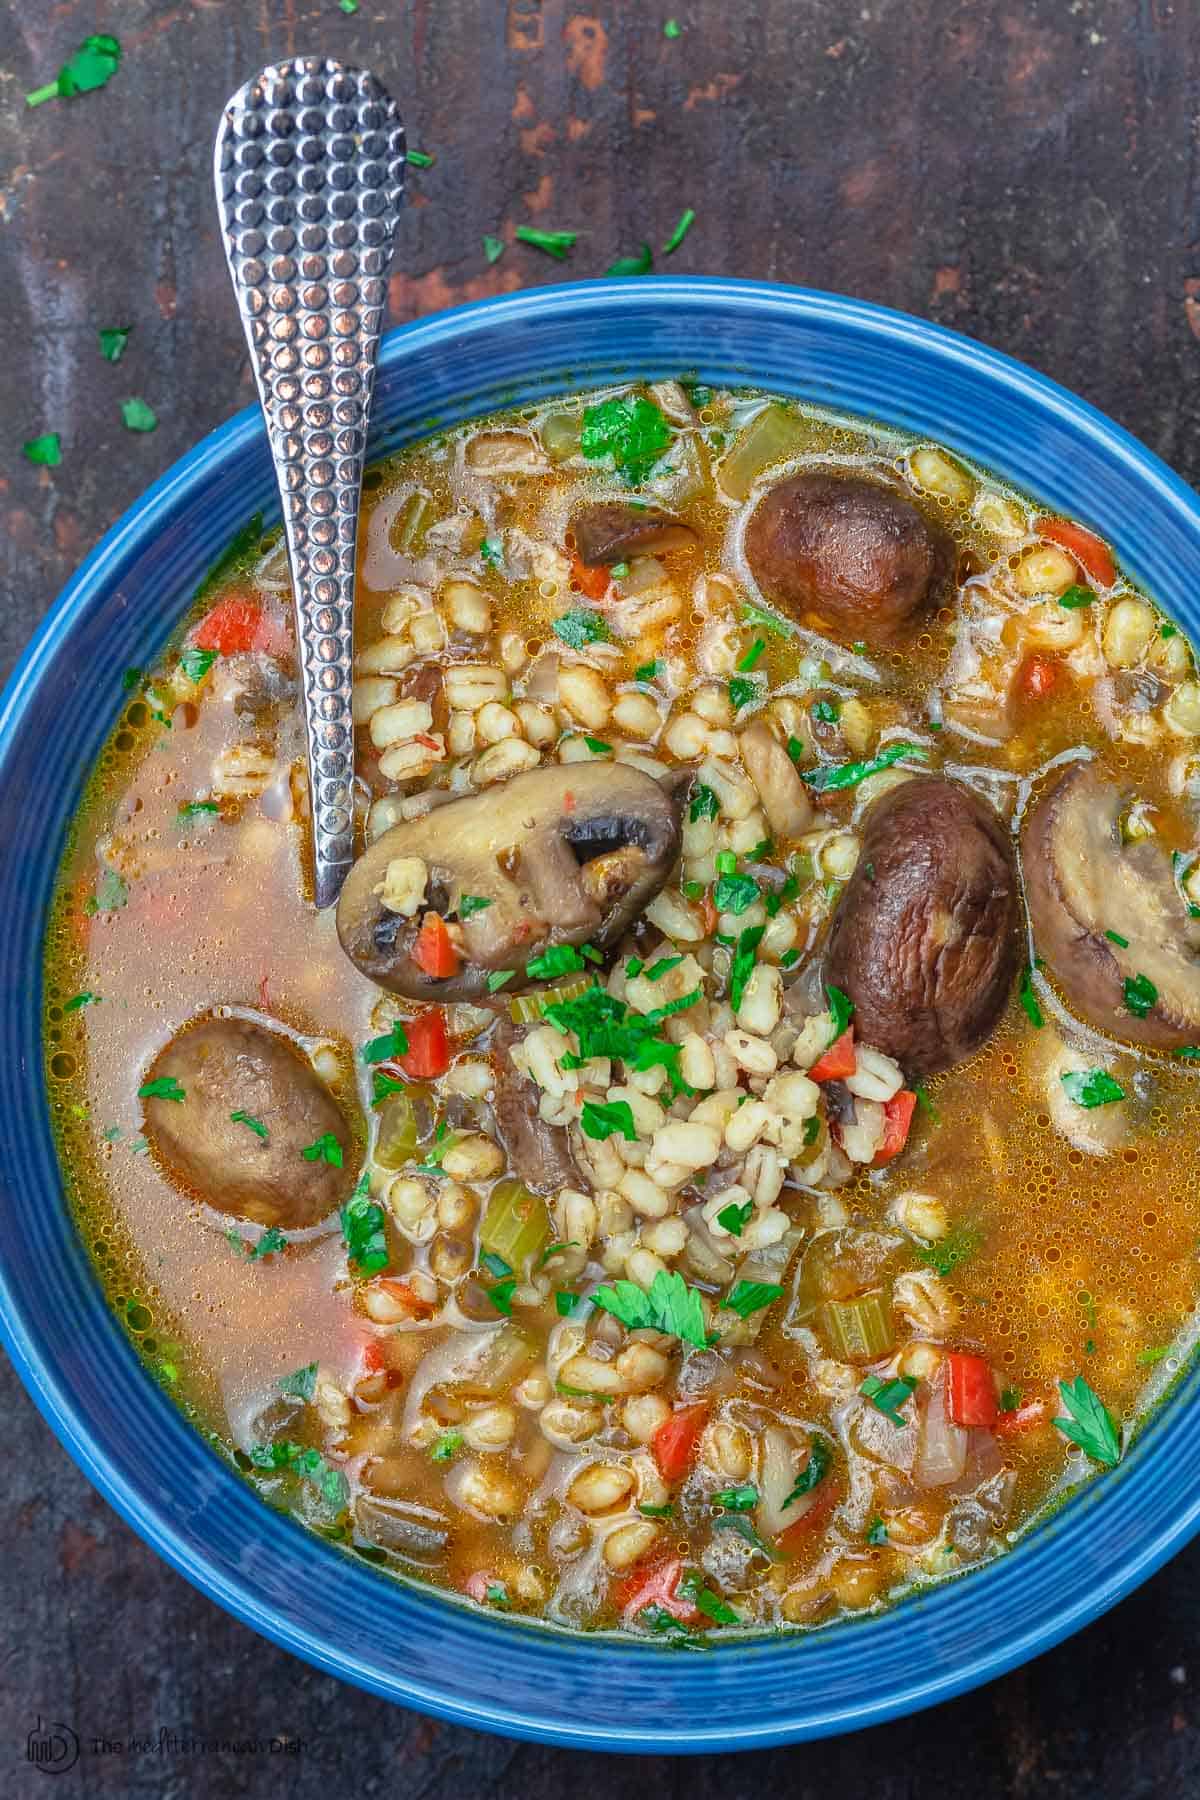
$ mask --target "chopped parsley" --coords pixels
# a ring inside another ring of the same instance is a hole
[[[488,1296],[498,1312],[507,1317],[511,1316],[513,1295],[517,1284],[517,1276],[509,1275],[494,1283],[488,1290]]]
[[[158,420],[156,414],[143,399],[132,397],[122,402],[121,408],[123,421],[129,431],[137,433],[151,433],[157,428]]]
[[[555,1301],[556,1311],[559,1317],[568,1317],[572,1315],[579,1303],[581,1297],[576,1293],[566,1290],[555,1290]]]
[[[663,255],[669,255],[679,248],[695,220],[696,215],[693,209],[687,207],[682,214],[668,239],[663,247]],[[664,28],[665,35],[671,35],[668,30]],[[668,26],[676,22],[668,20]]]
[[[264,1140],[268,1139],[269,1134],[268,1129],[262,1120],[241,1110],[229,1113],[231,1122],[243,1124],[258,1137]]]
[[[1200,1060],[1200,1046],[1183,1046],[1173,1052],[1176,1057],[1185,1060]]]
[[[237,1231],[231,1228],[225,1235],[233,1248],[254,1262],[283,1250],[287,1245],[287,1239],[279,1228],[272,1226],[262,1233],[257,1243],[252,1245],[240,1237]]]
[[[889,1543],[888,1529],[882,1518],[876,1514],[870,1522],[866,1534],[866,1540],[869,1545],[877,1547],[885,1546]]]
[[[459,920],[467,920],[483,910],[489,908],[493,903],[492,899],[482,896],[465,894],[460,897],[458,908]]]
[[[180,658],[180,667],[187,678],[194,684],[199,684],[207,673],[216,659],[218,652],[214,649],[203,649],[197,646],[191,646],[184,651]]]
[[[1144,974],[1138,973],[1134,977],[1124,979],[1124,1002],[1129,1011],[1139,1018],[1145,1018],[1158,999],[1158,989]]]
[[[812,717],[819,722],[831,725],[836,724],[840,716],[840,706],[833,702],[822,699],[813,703],[810,710]]]
[[[132,327],[122,328],[100,328],[98,332],[100,350],[103,358],[113,364],[119,361],[124,352]]]
[[[154,1079],[145,1083],[138,1091],[138,1098],[158,1098],[181,1103],[185,1099],[186,1091],[173,1075]]]
[[[703,819],[713,820],[717,818],[720,810],[718,795],[708,786],[699,783],[692,791],[689,809],[689,818],[693,823]]]
[[[1121,1460],[1121,1447],[1118,1427],[1111,1413],[1081,1374],[1072,1382],[1059,1382],[1059,1389],[1068,1417],[1055,1417],[1053,1424],[1060,1434],[1079,1447],[1091,1458],[1112,1468]]]
[[[433,166],[436,157],[428,153],[416,149],[407,151],[406,160],[409,165],[423,169]]]
[[[56,97],[71,98],[103,87],[115,75],[121,59],[121,46],[116,38],[108,34],[93,34],[87,38],[60,69],[54,81],[26,95],[26,104],[32,108]]]
[[[675,1594],[682,1599],[688,1600],[705,1616],[717,1624],[735,1625],[742,1623],[739,1614],[705,1584],[703,1576],[699,1571],[686,1570],[676,1583]]]
[[[649,967],[646,971],[647,980],[655,982],[672,969],[681,964],[685,960],[681,954],[676,956],[662,958]]]
[[[580,444],[582,454],[590,461],[611,455],[615,466],[633,485],[640,485],[671,442],[671,431],[661,410],[641,394],[608,399],[585,409]]]
[[[1160,1347],[1151,1347],[1138,1352],[1135,1360],[1139,1366],[1152,1366],[1166,1358],[1170,1353],[1170,1346],[1162,1346]]]
[[[482,560],[487,564],[494,567],[501,567],[503,559],[502,544],[484,537],[479,548],[479,553]]]
[[[177,819],[185,824],[204,819],[212,819],[219,815],[219,804],[213,801],[193,801],[180,804],[177,810]]]
[[[493,235],[485,234],[482,239],[483,248],[486,259],[489,264],[495,264],[504,253],[506,247],[503,240]]]
[[[721,1302],[721,1308],[735,1312],[743,1321],[757,1311],[772,1304],[784,1294],[784,1288],[779,1284],[744,1280],[739,1280],[734,1288]]]
[[[449,1429],[440,1433],[429,1451],[431,1461],[439,1464],[451,1461],[464,1442],[464,1436],[461,1430]]]
[[[721,873],[713,887],[713,900],[719,912],[739,916],[758,900],[760,892],[758,884],[752,877],[744,874]]]
[[[663,37],[669,40],[675,40],[681,37],[683,28],[677,19],[671,18],[664,23],[663,30]]]
[[[630,566],[628,562],[624,561],[620,561],[611,565],[610,570],[610,574],[613,580],[621,580],[626,578],[630,572]]]
[[[301,1150],[302,1158],[311,1163],[321,1162],[340,1169],[343,1165],[343,1148],[337,1137],[331,1132],[327,1131]]]
[[[635,277],[649,273],[652,267],[652,253],[649,245],[643,241],[638,255],[620,258],[608,267],[604,274],[610,277]]]
[[[833,1025],[833,1041],[840,1037],[849,1024],[854,1012],[854,1004],[842,990],[834,985],[827,985],[825,990]]]
[[[730,701],[736,711],[740,711],[758,696],[760,691],[758,682],[744,675],[737,675],[729,679],[727,690]]]
[[[904,1376],[885,1379],[875,1375],[868,1375],[860,1385],[858,1392],[897,1427],[903,1428],[907,1423],[898,1410],[905,1404],[917,1386],[917,1378]]]
[[[741,617],[744,622],[765,630],[772,634],[786,638],[793,635],[792,627],[761,607],[754,603],[746,602],[741,609]]]
[[[95,894],[86,899],[83,910],[87,916],[119,910],[126,905],[128,898],[128,885],[116,871],[110,867],[104,870],[100,877]]]
[[[716,1221],[726,1232],[735,1237],[740,1237],[745,1226],[749,1223],[754,1211],[754,1200],[748,1200],[743,1203],[731,1202],[717,1213]]]
[[[649,683],[663,673],[664,665],[661,659],[655,658],[651,662],[638,666],[634,672],[634,681],[641,683]]]
[[[747,673],[752,670],[760,659],[766,647],[765,640],[757,637],[737,663],[738,670]]]
[[[1110,929],[1106,929],[1103,935],[1119,947],[1126,948],[1129,946],[1129,940],[1122,935]]]
[[[22,453],[29,462],[37,466],[56,467],[61,464],[62,458],[60,433],[48,433],[23,443]]]
[[[613,745],[602,740],[585,734],[584,741],[588,749],[594,754],[608,754],[612,752]]]
[[[381,1208],[369,1200],[369,1176],[364,1172],[352,1196],[340,1210],[340,1220],[349,1262],[361,1273],[370,1274],[387,1267],[388,1259],[384,1214]]]
[[[393,1058],[400,1058],[408,1053],[409,1047],[407,1036],[401,1022],[397,1020],[392,1025],[389,1031],[369,1041],[361,1050],[362,1059],[369,1065],[380,1063]]]
[[[515,234],[518,240],[540,250],[559,261],[565,260],[573,247],[579,234],[573,231],[544,231],[538,228],[519,225]]]
[[[681,1273],[659,1269],[648,1292],[629,1280],[619,1279],[611,1286],[600,1286],[591,1296],[595,1305],[608,1312],[629,1329],[652,1329],[678,1338],[699,1348],[708,1348],[709,1340],[699,1291],[689,1287]]]
[[[638,1512],[644,1516],[654,1518],[668,1518],[673,1516],[674,1509],[672,1504],[654,1505],[646,1503],[638,1503],[637,1508]]]
[[[373,1073],[372,1106],[376,1106],[385,1098],[391,1094],[405,1091],[407,1085],[406,1081],[394,1077],[377,1068]]]
[[[601,1102],[586,1100],[583,1104],[580,1123],[584,1135],[594,1140],[605,1141],[618,1131],[627,1142],[637,1142],[637,1135],[630,1105],[627,1101]]]
[[[1088,607],[1093,604],[1096,599],[1096,594],[1092,589],[1081,585],[1072,585],[1059,596],[1058,604],[1068,610],[1075,610]]]
[[[272,1472],[290,1469],[315,1486],[324,1502],[339,1511],[345,1507],[349,1498],[349,1486],[344,1473],[329,1466],[319,1451],[282,1439],[268,1446],[254,1446],[250,1452],[250,1459],[256,1468]]]
[[[941,1239],[925,1243],[912,1244],[913,1251],[921,1262],[943,1277],[948,1277],[959,1265],[976,1251],[981,1240],[981,1235],[977,1229],[971,1226],[962,1226]]]
[[[498,991],[514,978],[516,971],[511,970],[496,971],[489,974],[485,983],[490,994]]]
[[[64,1014],[68,1014],[79,1010],[91,1004],[100,1003],[102,997],[98,994],[90,991],[81,991],[66,1001],[63,1007]]]
[[[1002,1391],[1000,1398],[1000,1411],[1005,1412],[1012,1412],[1017,1410],[1022,1400],[1022,1392],[1019,1388],[1011,1387],[1005,1387]]]
[[[730,1001],[735,1013],[740,1007],[745,989],[755,966],[757,950],[766,926],[758,925],[741,930],[730,968]]]
[[[751,1484],[743,1484],[719,1490],[712,1495],[713,1504],[723,1510],[738,1513],[750,1512],[759,1502],[758,1488]]]
[[[574,607],[553,621],[552,628],[556,635],[571,648],[581,650],[593,643],[610,640],[610,632],[607,622],[600,613],[584,607]]]
[[[655,1027],[669,1009],[659,1009],[648,1015],[631,1014],[625,1003],[596,985],[575,999],[546,1004],[543,1016],[561,1033],[575,1032],[580,1046],[579,1056],[570,1053],[562,1059],[564,1067],[577,1067],[594,1058],[619,1059],[641,1073],[655,1066],[665,1066],[677,1091],[684,1089],[677,1075],[680,1047],[660,1038]],[[699,998],[699,991],[672,1004],[670,1011],[683,1010]]]
[[[1035,1028],[1041,1030],[1044,1025],[1044,1017],[1032,985],[1032,966],[1027,966],[1023,972],[1018,991],[1018,997],[1020,1005]]]
[[[315,1361],[278,1380],[278,1386],[282,1395],[299,1399],[306,1403],[311,1402],[314,1394],[318,1365]]]
[[[1126,1096],[1123,1088],[1104,1069],[1094,1068],[1088,1071],[1065,1071],[1060,1078],[1068,1097],[1077,1105],[1089,1109],[1123,1100]]]
[[[573,946],[566,944],[550,945],[546,950],[526,963],[526,975],[535,979],[552,979],[566,974],[582,971],[586,965],[584,956]]]
[[[829,1440],[819,1434],[813,1434],[807,1461],[797,1478],[789,1494],[782,1504],[784,1509],[814,1489],[826,1475],[833,1459],[833,1450]]]
[[[907,742],[892,744],[870,759],[837,766],[824,765],[802,775],[802,779],[818,793],[843,790],[857,785],[867,778],[892,766],[906,756],[921,761],[928,761],[928,753],[920,747]]]

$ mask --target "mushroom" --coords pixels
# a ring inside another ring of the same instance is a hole
[[[487,997],[489,974],[516,970],[508,993],[530,986],[525,967],[552,945],[590,945],[602,950],[614,945],[665,883],[680,854],[679,804],[656,779],[630,765],[609,764],[544,766],[389,828],[360,857],[344,884],[336,915],[341,946],[360,971],[392,992],[416,1000],[469,1001]],[[460,973],[440,979],[429,976],[413,961],[412,950],[424,910],[459,919],[465,955]],[[425,892],[403,912],[389,910],[383,898],[389,865],[396,862],[409,869],[418,861],[426,866]],[[462,908],[465,897],[487,904]]]
[[[1130,800],[1096,763],[1071,766],[1038,802],[1025,823],[1022,845],[1023,870],[1035,945],[1064,992],[1068,1004],[1097,1029],[1143,1045],[1168,1050],[1200,1042],[1200,920],[1193,918],[1175,879],[1169,852],[1152,837],[1122,843],[1121,820]]]
[[[917,775],[874,801],[866,816],[859,859],[834,916],[827,961],[828,979],[852,998],[859,1039],[895,1058],[910,1077],[918,1080],[974,1053],[992,1032],[1004,1009],[1017,964],[1018,887],[1009,836],[995,812],[978,794],[946,778]]]
[[[661,509],[647,505],[639,508],[626,500],[589,503],[573,514],[571,521],[577,556],[586,565],[612,565],[638,556],[684,548],[696,542],[696,534],[690,527]]]
[[[762,595],[805,625],[850,642],[860,640],[885,648],[901,641],[909,621],[932,602],[953,568],[953,544],[941,526],[930,524],[909,498],[873,479],[822,472],[802,472],[771,487],[752,512],[745,531],[745,555]]]
[[[571,1155],[566,1127],[551,1124],[539,1115],[537,1091],[533,1083],[524,1077],[512,1061],[511,1051],[525,1034],[506,1021],[502,1021],[491,1041],[495,1079],[493,1109],[496,1128],[506,1152],[508,1163],[528,1188],[541,1194],[556,1194],[566,1187],[578,1187],[581,1174]]]
[[[738,741],[741,760],[759,795],[767,821],[773,835],[782,839],[798,837],[808,830],[812,819],[812,803],[798,770],[786,747],[763,720],[755,719],[740,733]]]

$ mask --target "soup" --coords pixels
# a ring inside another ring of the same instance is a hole
[[[151,1370],[265,1498],[352,1553],[501,1611],[684,1643],[874,1609],[993,1558],[1080,1481],[1116,1464],[1146,1407],[1185,1360],[1197,1296],[1200,1003],[1200,690],[1186,638],[1118,573],[1106,544],[926,442],[766,396],[667,381],[569,398],[443,433],[370,472],[360,539],[355,710],[361,852],[334,910],[313,909],[290,591],[282,547],[254,522],[213,574],[158,669],[127,672],[119,717],[70,835],[47,941],[46,1066],[68,1193],[107,1290]]]

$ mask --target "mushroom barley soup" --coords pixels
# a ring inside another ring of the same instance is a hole
[[[254,523],[207,582],[178,644],[153,673],[134,670],[66,853],[47,946],[47,1068],[68,1188],[102,1277],[149,1367],[267,1500],[373,1563],[463,1592],[478,1605],[686,1643],[745,1627],[812,1626],[984,1563],[1087,1474],[1117,1464],[1135,1420],[1184,1362],[1197,1295],[1200,1008],[1200,688],[1185,637],[1122,578],[1105,543],[926,443],[772,399],[667,381],[530,408],[440,435],[371,473],[361,537],[355,699],[361,850],[335,910],[317,914],[307,888],[306,794],[290,596],[282,547]]]

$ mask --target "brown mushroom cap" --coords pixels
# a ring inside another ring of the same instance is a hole
[[[526,964],[554,944],[609,946],[616,942],[668,879],[680,850],[679,802],[648,774],[626,764],[546,765],[389,829],[357,861],[343,887],[336,914],[341,947],[362,972],[394,993],[416,1000],[465,1001],[486,997],[489,973],[516,969],[506,995],[534,984],[525,974]],[[461,921],[466,951],[461,973],[444,981],[430,978],[413,962],[411,953],[421,915],[409,920],[384,908],[379,894],[389,862],[400,857],[420,857],[428,867],[426,905],[445,917],[458,915],[463,895],[491,902]]]
[[[615,500],[585,504],[572,515],[571,523],[577,556],[586,565],[611,565],[637,556],[686,547],[696,542],[696,533],[684,523],[661,509],[648,505],[639,508],[626,501]]]
[[[942,529],[928,521],[910,500],[877,480],[824,472],[801,472],[769,488],[747,522],[744,545],[751,573],[766,598],[805,625],[849,642],[860,640],[884,648],[901,640],[909,621],[933,601],[953,566],[953,544]]]
[[[993,809],[973,791],[938,776],[915,777],[881,796],[867,813],[858,863],[836,910],[829,943],[827,977],[854,1001],[859,1039],[895,1058],[911,1079],[935,1073],[975,1052],[995,1028],[1006,1003],[1018,963],[1018,884],[1009,835]]]
[[[183,1100],[152,1096],[144,1099],[146,1135],[155,1154],[172,1178],[220,1211],[263,1224],[298,1230],[317,1224],[348,1197],[358,1172],[353,1135],[340,1109],[301,1051],[281,1032],[242,1017],[209,1015],[183,1028],[158,1054],[147,1075],[148,1082],[172,1078],[183,1091]],[[301,1153],[329,1133],[342,1153],[340,1168],[324,1158],[308,1159]],[[263,1134],[230,1116],[241,1111],[263,1127]]]
[[[1168,851],[1152,838],[1122,844],[1120,819],[1128,798],[1097,764],[1075,764],[1042,796],[1026,820],[1022,841],[1023,872],[1036,949],[1060,985],[1068,1004],[1102,1032],[1158,1049],[1173,1049],[1200,1042],[1200,921],[1192,917],[1175,879]],[[1157,995],[1143,1017],[1127,1006],[1125,984],[1140,976],[1152,985]],[[1121,944],[1105,935],[1110,930],[1128,942]]]

